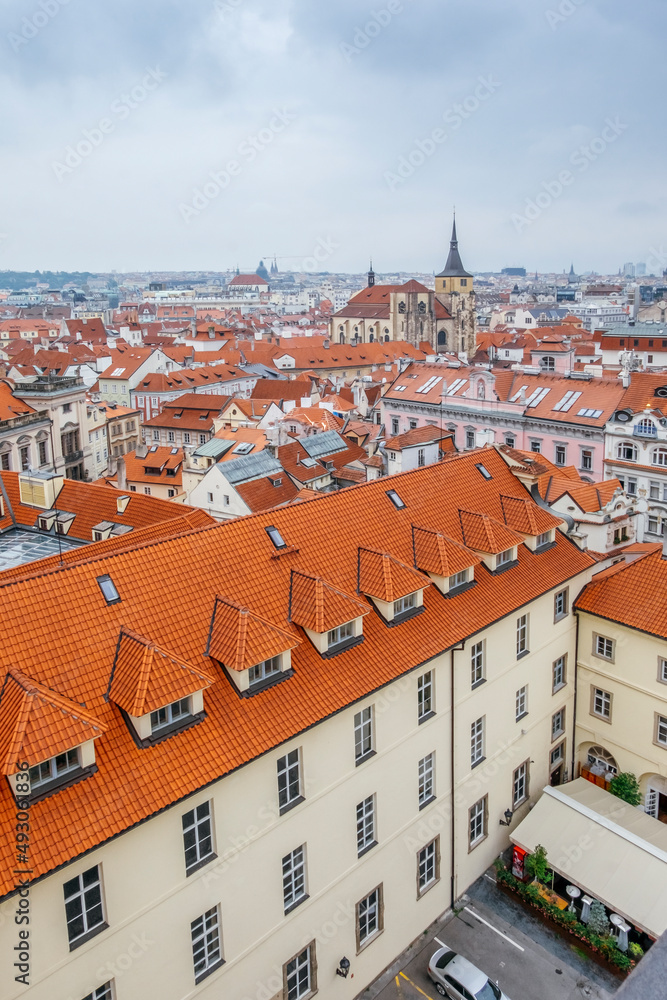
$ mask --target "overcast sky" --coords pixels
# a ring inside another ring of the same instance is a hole
[[[454,202],[463,261],[470,270],[494,270],[513,264],[541,270],[616,271],[624,261],[649,261],[651,269],[667,267],[666,131],[664,123],[666,3],[657,0],[389,0],[66,0],[5,0],[1,8],[0,269],[158,270],[247,268],[276,253],[280,268],[363,271],[371,253],[377,270],[438,271],[444,263]]]

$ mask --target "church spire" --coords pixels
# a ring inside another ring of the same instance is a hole
[[[370,260],[370,268],[368,274],[368,288],[375,286],[375,273],[373,269],[372,257]]]
[[[450,250],[444,270],[437,275],[437,277],[449,277],[466,278],[473,276],[464,269],[458,249],[458,244],[455,213],[454,213],[451,239],[450,242]]]

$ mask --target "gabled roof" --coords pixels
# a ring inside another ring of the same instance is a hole
[[[619,563],[596,575],[576,601],[576,608],[667,640],[667,616],[665,612],[665,595],[667,591],[667,560],[663,559],[661,547],[657,546],[652,550],[628,564]]]
[[[538,505],[526,497],[521,498],[501,495],[500,499],[505,523],[511,528],[526,535],[537,536],[558,527],[563,523],[563,519],[556,516]]]
[[[216,680],[204,671],[171,654],[167,650],[123,626],[121,630],[107,691],[108,697],[132,717],[140,717],[210,686]]]
[[[296,624],[319,634],[326,632],[361,616],[368,614],[370,610],[369,606],[356,598],[337,589],[317,576],[297,570],[292,570],[290,577],[289,620]]]
[[[296,635],[269,622],[236,602],[216,596],[205,653],[231,670],[242,671],[298,646],[301,641]]]
[[[509,528],[501,522],[484,513],[458,509],[459,517],[464,541],[466,545],[479,552],[491,554],[496,554],[518,545],[523,542],[523,537],[517,532]]]
[[[430,580],[422,574],[387,553],[372,549],[359,548],[358,590],[361,593],[389,603],[430,586]]]
[[[0,693],[0,767],[4,776],[16,773],[19,763],[25,761],[32,766],[82,744],[105,733],[107,727],[99,723],[96,718],[80,706],[39,683],[33,681],[16,668],[10,668],[5,677]]]
[[[453,440],[452,432],[448,430],[443,430],[431,425],[427,425],[420,427],[414,428],[404,433],[389,439],[385,442],[385,449],[399,451],[408,448],[430,443],[447,441],[442,450],[455,451],[455,446]]]
[[[443,577],[452,576],[457,573],[481,563],[481,558],[476,552],[446,535],[429,529],[413,526],[413,545],[415,564],[421,570]]]

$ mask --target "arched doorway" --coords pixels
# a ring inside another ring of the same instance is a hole
[[[447,336],[445,330],[439,330],[437,337],[437,341],[438,347],[446,347],[447,341]]]

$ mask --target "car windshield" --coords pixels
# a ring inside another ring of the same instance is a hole
[[[437,961],[436,966],[438,969],[442,969],[446,967],[449,963],[455,957],[455,953],[451,950],[447,950]]]
[[[487,980],[486,984],[483,987],[476,995],[477,1000],[501,1000],[502,994],[500,989],[491,980]]]

